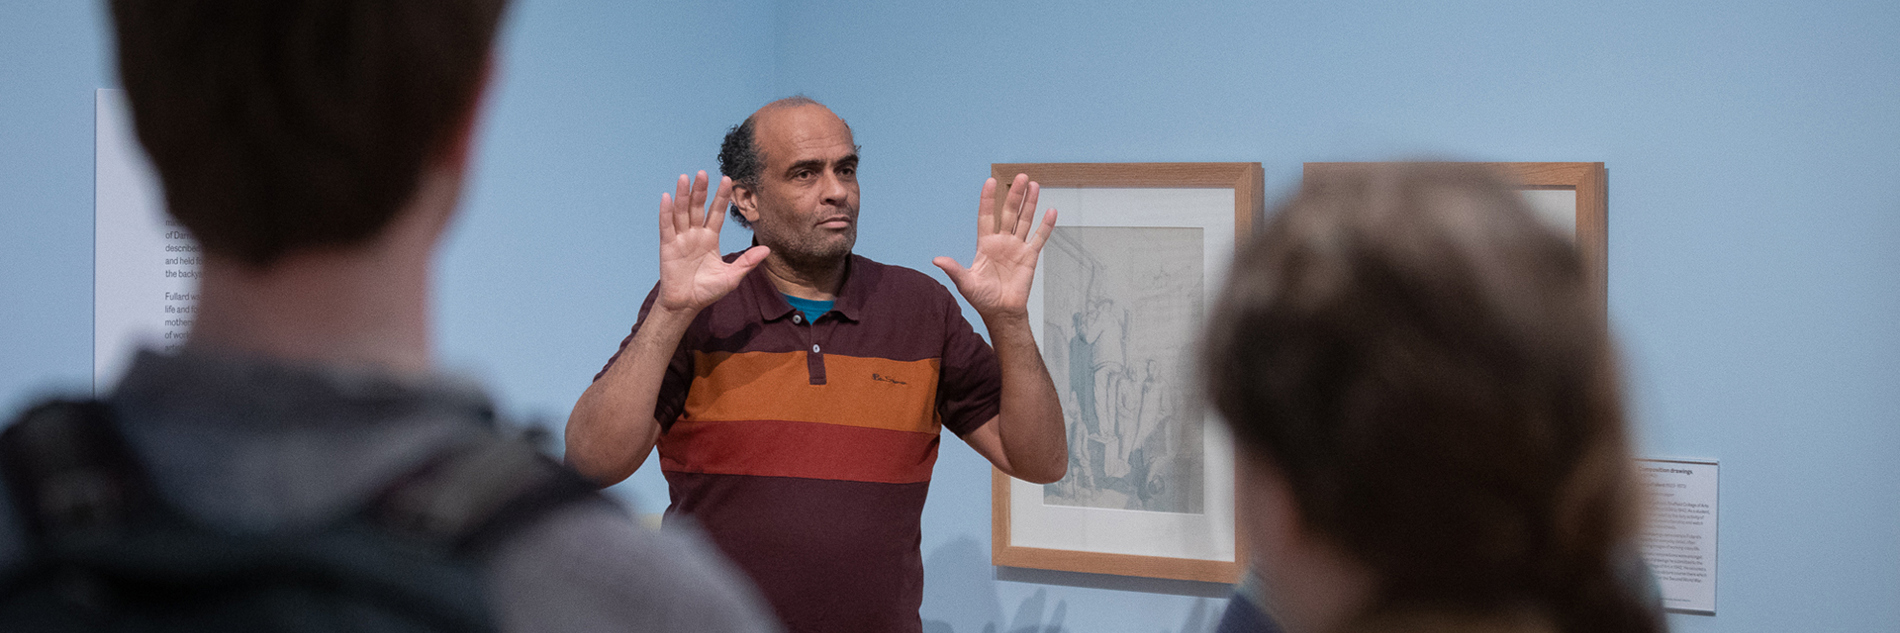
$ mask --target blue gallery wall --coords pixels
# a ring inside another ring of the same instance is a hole
[[[467,204],[442,256],[437,342],[446,364],[487,381],[512,415],[556,424],[622,335],[653,276],[652,212],[677,172],[712,167],[718,135],[764,100],[800,91],[828,102],[852,123],[864,148],[862,253],[933,273],[930,256],[968,258],[973,198],[992,161],[1261,161],[1274,193],[1296,184],[1301,162],[1429,155],[1504,161],[1605,161],[1610,187],[1610,311],[1626,346],[1632,408],[1647,455],[1719,458],[1724,466],[1718,616],[1671,616],[1677,631],[1892,630],[1900,615],[1900,315],[1900,184],[1900,6],[1890,2],[1478,3],[1433,7],[1390,1],[1281,6],[1252,2],[846,3],[776,0],[617,3],[521,1],[508,25]],[[10,408],[43,389],[87,386],[91,362],[92,92],[114,85],[99,10],[93,3],[0,3],[0,358],[0,404]],[[1203,631],[1224,604],[1216,587],[997,570],[989,565],[988,469],[982,459],[954,440],[945,443],[924,525],[927,631]],[[623,488],[649,513],[664,504],[664,485],[648,471]]]
[[[101,16],[90,2],[33,3],[13,2],[0,4],[0,407],[10,412],[32,396],[56,390],[86,391],[91,388],[92,356],[94,91],[112,85]]]

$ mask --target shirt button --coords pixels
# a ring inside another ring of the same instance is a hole
[[[815,353],[819,353],[820,351],[820,346],[816,344],[815,343],[812,347],[812,352]]]
[[[791,320],[795,323],[802,323],[802,315],[798,314],[794,314]]]

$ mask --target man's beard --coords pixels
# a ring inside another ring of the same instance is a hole
[[[774,255],[796,270],[824,271],[836,266],[850,255],[855,244],[857,226],[854,218],[851,226],[845,230],[842,240],[810,239],[816,236],[812,233],[797,235],[781,235],[772,224],[763,217],[753,223],[755,241],[771,248]]]

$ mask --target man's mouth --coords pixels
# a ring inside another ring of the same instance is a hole
[[[844,229],[848,228],[852,225],[853,221],[849,216],[835,216],[822,221],[817,225],[819,228],[832,229]]]

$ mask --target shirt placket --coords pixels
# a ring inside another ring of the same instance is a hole
[[[808,348],[807,360],[809,379],[809,384],[816,385],[826,385],[826,376],[823,353],[817,323],[807,323],[802,312],[795,311],[792,317],[793,323],[798,327],[803,335],[803,339]]]

